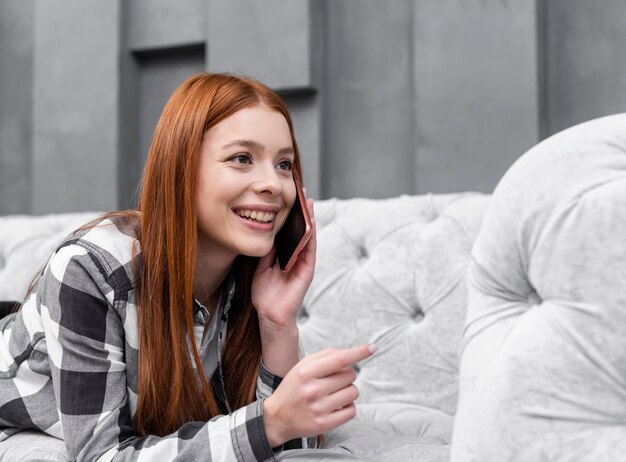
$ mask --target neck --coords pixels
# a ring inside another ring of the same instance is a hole
[[[194,278],[193,293],[194,297],[209,310],[210,314],[214,314],[215,306],[219,296],[219,289],[231,268],[236,256],[228,255],[208,249],[198,241],[198,251]]]

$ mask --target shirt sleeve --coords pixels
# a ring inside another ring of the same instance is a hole
[[[50,363],[55,398],[69,459],[78,461],[115,460],[165,461],[169,460],[248,461],[275,460],[264,430],[262,398],[227,415],[216,416],[208,422],[189,422],[172,434],[162,437],[152,436],[138,437],[132,425],[126,375],[124,323],[118,309],[124,305],[128,290],[124,290],[124,278],[120,268],[112,268],[110,262],[99,257],[95,252],[76,243],[60,248],[49,262],[39,286],[38,297]]]
[[[278,387],[282,381],[282,377],[280,377],[274,374],[267,369],[262,360],[260,363],[259,372],[257,380],[257,386],[256,395],[257,399],[267,398],[273,394],[273,393]]]

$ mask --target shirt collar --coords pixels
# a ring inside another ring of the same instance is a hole
[[[231,270],[228,274],[224,282],[221,287],[220,292],[217,310],[216,313],[222,313],[222,316],[226,316],[231,306],[232,299],[235,291],[235,279],[234,272]],[[202,325],[205,325],[209,319],[209,310],[194,297],[193,302],[193,314],[195,322]]]

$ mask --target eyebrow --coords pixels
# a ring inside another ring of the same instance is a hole
[[[226,144],[221,148],[224,149],[229,148],[233,146],[242,146],[247,148],[251,148],[259,150],[264,150],[265,146],[255,141],[251,140],[243,139],[238,139],[240,140],[235,140]],[[290,147],[285,147],[278,150],[278,154],[283,155],[291,154],[295,155],[293,148],[289,146]]]

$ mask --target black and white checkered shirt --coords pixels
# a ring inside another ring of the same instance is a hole
[[[137,402],[138,360],[138,335],[136,293],[133,282],[131,249],[135,238],[109,221],[69,237],[53,254],[34,293],[18,313],[0,320],[0,441],[23,429],[36,429],[64,440],[70,460],[122,460],[163,461],[168,460],[251,461],[272,460],[276,453],[269,446],[264,428],[262,409],[263,400],[272,394],[281,381],[261,365],[257,383],[257,400],[242,409],[231,410],[226,400],[221,375],[220,353],[227,326],[227,316],[234,287],[233,283],[226,284],[218,312],[218,368],[211,379],[215,397],[224,413],[206,422],[189,422],[172,434],[164,437],[150,436],[138,437],[132,424]],[[196,342],[201,340],[206,318],[196,309]],[[285,447],[315,447],[315,438],[290,441]]]

